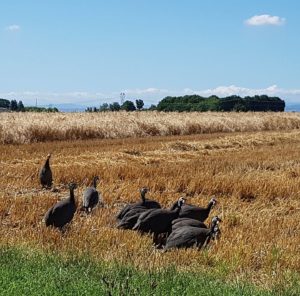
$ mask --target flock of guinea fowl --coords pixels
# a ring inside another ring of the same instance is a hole
[[[196,247],[199,249],[207,246],[210,241],[218,238],[220,234],[219,222],[222,220],[217,216],[213,217],[208,227],[204,222],[208,217],[212,208],[216,204],[216,200],[212,198],[207,207],[204,208],[189,204],[185,204],[185,198],[182,197],[172,205],[171,209],[162,209],[160,204],[157,201],[146,199],[147,187],[140,190],[141,196],[141,201],[135,203],[127,204],[118,214],[116,218],[118,222],[117,228],[122,229],[130,229],[139,232],[143,234],[148,233],[153,235],[153,242],[156,248],[160,248],[167,250],[174,248],[183,248]],[[76,205],[74,191],[78,185],[70,182],[69,187],[70,193],[69,197],[58,202],[49,209],[45,215],[44,219],[46,226],[51,226],[63,230],[65,225],[71,222],[76,211]],[[103,203],[101,196],[96,188],[99,179],[96,175],[93,180],[93,186],[86,188],[83,194],[83,204],[81,209],[89,213],[98,205]],[[52,154],[48,154],[45,163],[41,169],[39,175],[41,185],[45,188],[51,188],[53,180],[49,161]]]

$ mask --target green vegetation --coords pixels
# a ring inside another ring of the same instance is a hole
[[[101,104],[99,108],[99,109],[95,107],[89,107],[84,111],[87,112],[101,112],[114,111],[114,112],[122,110],[126,111],[130,111],[141,110],[143,109],[144,104],[143,100],[139,99],[136,100],[136,106],[132,101],[126,100],[121,106],[118,102],[114,102],[110,104],[106,103]]]
[[[28,106],[30,107],[25,107],[25,111],[28,112],[46,112],[50,113],[59,112],[59,110],[55,107],[47,107],[49,108],[40,107]]]
[[[9,100],[3,99],[0,98],[0,107],[3,108],[9,109],[10,105],[10,101]]]
[[[245,112],[250,111],[272,111],[277,112],[284,111],[286,102],[278,97],[270,97],[266,95],[256,95],[252,97],[248,96],[244,98],[234,95],[222,98],[216,96],[204,97],[197,95],[185,95],[187,96],[174,97],[168,96],[160,101],[157,106],[151,105],[149,109],[145,109],[143,100],[139,99],[135,100],[135,104],[131,101],[127,100],[121,105],[116,102],[112,104],[103,103],[98,110],[96,107],[88,107],[85,112],[97,112],[116,111],[123,110],[127,111],[144,110],[155,110],[167,112],[194,112],[217,111],[223,111],[227,112],[234,111],[241,111]]]
[[[284,101],[277,97],[270,97],[266,95],[248,97],[242,98],[238,96],[229,96],[224,98],[220,98],[216,96],[211,96],[207,98],[196,95],[188,95],[190,96],[177,97],[173,97],[169,96],[160,101],[157,107],[157,110],[162,111],[176,111],[180,112],[201,111],[199,112],[208,111],[275,111],[284,111],[285,105]]]
[[[32,107],[34,106],[25,107],[22,101],[17,102],[16,100],[11,100],[11,101],[4,99],[0,99],[0,108],[4,108],[10,110],[10,111],[21,112],[59,112],[59,110],[58,109],[54,107],[55,108],[48,107],[50,108],[38,107]]]
[[[141,271],[129,266],[121,266],[116,263],[108,265],[102,264],[97,264],[86,258],[78,258],[70,256],[64,259],[56,255],[44,254],[27,250],[26,251],[14,248],[0,247],[0,295],[116,295],[208,295],[215,296],[219,295],[226,296],[238,295],[251,296],[259,295],[263,296],[280,295],[299,295],[297,287],[293,287],[294,291],[274,291],[260,290],[247,284],[240,282],[235,282],[227,283],[211,275],[189,272],[179,272],[174,268],[170,268],[160,271]]]

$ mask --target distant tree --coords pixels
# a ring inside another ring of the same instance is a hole
[[[5,99],[0,99],[0,107],[3,108],[7,108],[7,110],[10,106],[10,101]]]
[[[104,104],[100,105],[99,111],[101,112],[105,112],[109,110],[109,105],[106,103],[102,103]]]
[[[17,111],[18,109],[18,104],[16,100],[12,100],[10,101],[10,105],[9,109],[13,111]]]
[[[92,111],[93,109],[93,112],[98,112],[98,109],[95,107],[93,107]]]
[[[25,112],[25,108],[22,101],[19,101],[18,103],[17,110],[20,112]]]
[[[93,112],[92,107],[87,107],[85,110],[85,112],[92,112],[92,110]]]
[[[144,104],[143,100],[139,99],[136,99],[136,107],[139,111],[140,110],[143,108]]]
[[[119,111],[121,108],[120,104],[117,102],[113,102],[113,103],[109,105],[109,110],[112,111]]]
[[[133,102],[128,100],[127,100],[122,104],[121,109],[127,111],[135,111],[136,109],[136,108]]]
[[[43,107],[27,106],[29,107],[25,107],[24,110],[26,112],[46,112],[50,113],[59,112],[59,110],[55,107],[51,107],[47,108]]]
[[[148,110],[152,111],[157,109],[156,105],[152,104],[151,105],[148,109]]]

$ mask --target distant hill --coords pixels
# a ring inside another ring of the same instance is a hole
[[[69,103],[63,103],[61,104],[53,104],[45,106],[43,107],[55,107],[61,112],[84,112],[87,107],[87,106],[77,104]]]

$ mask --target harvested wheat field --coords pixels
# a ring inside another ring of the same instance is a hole
[[[192,271],[209,273],[228,282],[245,281],[261,288],[274,289],[279,292],[291,287],[295,296],[299,289],[300,255],[300,133],[300,114],[204,114],[187,116],[183,114],[149,114],[136,113],[128,116],[120,125],[114,124],[127,114],[120,114],[114,119],[113,115],[67,114],[52,115],[12,114],[1,115],[1,143],[29,143],[20,145],[0,144],[0,222],[0,245],[5,246],[20,246],[41,251],[77,257],[88,255],[96,262],[114,262],[135,267],[142,270],[160,270],[173,266],[179,271]],[[187,202],[199,205],[206,205],[213,194],[219,202],[209,217],[218,214],[224,219],[220,226],[222,234],[219,241],[211,243],[208,250],[198,251],[193,249],[172,251],[164,253],[154,249],[150,236],[141,236],[135,232],[116,229],[115,215],[125,203],[139,199],[138,189],[144,186],[150,187],[149,198],[159,201],[163,206],[168,207],[181,196],[187,196]],[[82,192],[91,181],[94,175],[99,175],[101,179],[99,186],[104,202],[104,207],[95,209],[90,216],[78,211],[66,232],[62,235],[58,230],[46,228],[42,220],[47,208],[68,195],[67,182],[76,181],[79,186],[75,193],[78,204],[82,203]],[[38,171],[49,151],[53,154],[51,161],[55,191],[42,190],[38,182]],[[157,135],[170,135],[170,126],[174,126],[177,135],[169,136],[143,137],[144,131],[137,135],[135,129],[140,130],[141,123],[157,127]],[[103,137],[117,139],[103,139],[63,141],[74,138],[98,138],[98,131],[107,129]],[[187,126],[192,123],[199,127],[205,121],[206,125],[203,129],[187,132]],[[70,135],[67,131],[77,127],[80,132]],[[31,118],[28,124],[20,126],[27,116]],[[49,120],[40,121],[41,116],[47,116]],[[165,127],[163,120],[171,125]],[[29,133],[33,128],[35,137]],[[45,125],[49,126],[49,130],[44,130]],[[100,123],[108,118],[106,124]],[[55,122],[56,128],[49,123]],[[85,134],[86,129],[92,132]]]

